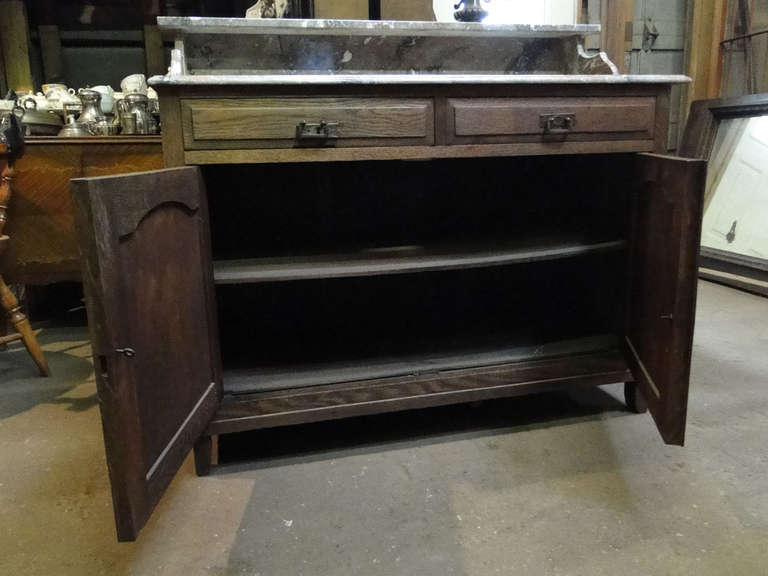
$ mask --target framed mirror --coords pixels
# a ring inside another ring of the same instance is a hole
[[[679,151],[681,156],[707,159],[709,163],[705,196],[701,244],[700,277],[768,296],[768,93],[731,99],[697,101],[693,103]]]

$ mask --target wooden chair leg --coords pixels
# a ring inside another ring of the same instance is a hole
[[[0,352],[7,350],[7,344],[2,343],[3,338],[7,336],[9,332],[8,331],[8,323],[5,316],[0,316]]]
[[[7,313],[11,324],[20,335],[23,342],[27,350],[34,361],[37,365],[41,375],[46,377],[50,375],[50,371],[28,320],[22,312],[17,299],[0,276],[0,303]]]

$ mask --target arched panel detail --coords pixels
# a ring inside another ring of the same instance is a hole
[[[195,206],[191,206],[187,203],[172,200],[172,201],[159,203],[152,207],[139,217],[135,224],[132,222],[126,222],[124,228],[118,230],[119,239],[123,240],[135,233],[148,218],[162,208],[167,208],[171,207],[181,210],[188,215],[192,215],[199,210],[199,205]]]

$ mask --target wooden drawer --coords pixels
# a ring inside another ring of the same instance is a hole
[[[656,99],[652,96],[642,97],[533,98],[493,98],[449,99],[446,132],[446,141],[450,144],[503,143],[514,142],[624,140],[650,140],[654,138]]]
[[[283,98],[238,99],[190,99],[182,101],[184,143],[186,149],[329,147],[434,145],[434,108],[432,99],[339,98],[311,98],[287,97]],[[298,129],[303,122],[305,127],[300,135]]]

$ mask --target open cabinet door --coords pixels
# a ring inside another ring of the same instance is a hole
[[[192,447],[212,417],[221,399],[207,207],[201,176],[197,167],[187,167],[120,176],[73,180],[73,192],[96,377],[118,537],[120,541],[134,540]]]
[[[697,272],[706,166],[704,161],[641,153],[638,157],[636,180],[640,187],[633,192],[630,238],[628,302],[625,335],[627,354],[633,373],[665,443],[683,445],[684,439],[696,300]]]

